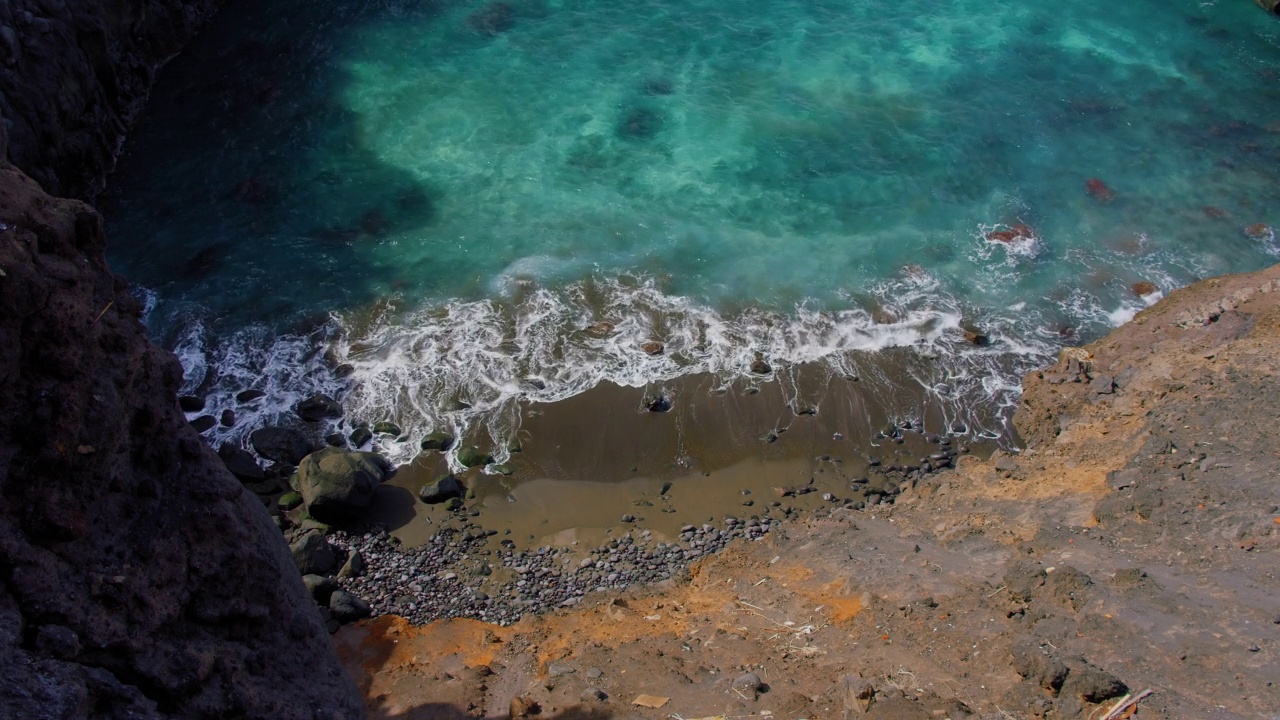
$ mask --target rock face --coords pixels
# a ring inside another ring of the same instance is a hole
[[[8,0],[0,5],[0,107],[11,141],[7,159],[40,183],[49,194],[90,199],[103,189],[103,177],[114,167],[114,159],[127,130],[145,102],[159,64],[176,54],[221,4],[221,0],[105,0],[90,3],[59,0]]]
[[[0,717],[24,719],[106,717],[358,718],[364,714],[355,687],[339,666],[317,608],[301,582],[285,543],[259,500],[246,490],[188,424],[176,400],[182,371],[175,358],[151,345],[139,320],[140,305],[105,264],[103,220],[88,204],[52,198],[13,166],[0,162],[0,569]],[[147,60],[177,49],[177,42],[136,45],[136,37],[115,36],[115,25],[88,20],[75,31],[86,49],[65,60],[50,46],[24,46],[19,63],[50,63],[32,82],[70,61],[82,64],[81,82],[59,103],[14,86],[12,61],[1,72],[6,114],[16,102],[26,102],[16,133],[42,133],[49,143],[27,143],[21,159],[46,176],[69,164],[105,162],[152,66]],[[172,15],[177,3],[104,3],[101,7],[132,6],[121,22],[157,12],[156,22],[193,25],[197,14]],[[24,7],[70,8],[71,3],[15,1],[0,6],[3,27]],[[58,124],[82,112],[90,97],[98,104],[80,133]],[[71,173],[54,187],[75,191],[87,187],[84,174]],[[70,41],[72,29],[59,24],[42,42]],[[114,57],[146,50],[112,74]]]
[[[317,519],[330,524],[352,519],[368,506],[377,487],[391,472],[392,467],[386,459],[374,453],[364,452],[348,452],[335,448],[326,448],[306,456],[298,468],[299,490],[310,514]]]

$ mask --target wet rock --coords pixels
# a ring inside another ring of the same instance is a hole
[[[371,616],[371,607],[362,599],[343,590],[335,590],[330,597],[328,605],[332,617],[344,624]]]
[[[295,407],[295,413],[303,420],[309,422],[317,422],[325,419],[340,418],[343,414],[341,406],[335,399],[323,394],[316,394],[298,403]]]
[[[235,396],[236,401],[240,403],[247,403],[265,396],[266,394],[264,391],[256,389],[248,389],[240,392]]]
[[[350,520],[359,515],[368,505],[377,486],[391,474],[392,464],[380,455],[364,452],[348,452],[334,448],[325,448],[309,455],[299,464],[298,475],[299,489],[310,515],[324,522],[338,523]]]
[[[229,443],[225,443],[218,450],[218,455],[231,473],[242,482],[250,483],[263,481],[266,476],[264,471],[249,452]]]
[[[344,363],[336,366],[333,371],[334,376],[338,378],[343,378],[352,375],[355,371],[354,365],[348,363]]]
[[[333,433],[325,436],[325,442],[327,446],[338,448],[346,448],[347,444],[347,438],[340,433]]]
[[[191,427],[195,429],[199,433],[203,433],[211,429],[217,425],[217,420],[211,415],[203,415],[196,418],[190,422]]]
[[[265,427],[250,433],[250,443],[259,456],[277,462],[295,466],[314,450],[311,442],[298,431],[286,428],[274,427]]]
[[[991,340],[987,334],[974,326],[966,326],[963,331],[966,342],[976,346],[985,346],[990,344]]]
[[[1133,294],[1139,297],[1143,297],[1154,294],[1157,290],[1157,288],[1153,283],[1146,281],[1135,282],[1131,287]]]
[[[445,502],[453,498],[460,498],[464,496],[466,490],[462,483],[454,475],[450,474],[441,477],[434,481],[423,486],[419,492],[419,497],[424,504],[437,504]]]
[[[425,436],[422,440],[420,446],[423,451],[446,451],[453,446],[455,439],[451,434],[443,432],[434,432]]]
[[[750,370],[753,374],[764,375],[769,375],[772,371],[772,367],[762,358],[757,357],[751,364]]]
[[[640,349],[647,354],[653,356],[659,355],[664,353],[665,347],[663,343],[655,341],[647,341],[640,344]]]
[[[349,437],[352,446],[356,448],[362,447],[372,439],[374,433],[367,427],[361,426],[353,430]]]
[[[458,451],[458,462],[465,467],[474,467],[487,465],[493,462],[493,456],[482,451],[477,446],[469,446]]]
[[[672,405],[669,399],[663,396],[651,396],[644,399],[644,408],[650,412],[659,413],[667,412],[671,409]]]
[[[289,546],[296,567],[301,574],[327,575],[336,567],[337,557],[332,547],[322,534],[313,532],[307,534]]]
[[[199,412],[204,410],[206,402],[203,398],[192,396],[180,396],[178,400],[180,408],[187,413]]]
[[[233,427],[236,422],[236,415],[233,409],[224,409],[221,414],[220,419],[220,424],[224,427]]]
[[[511,466],[504,464],[497,464],[490,467],[490,470],[495,473],[505,476],[509,476],[513,474],[514,470]]]
[[[373,425],[372,430],[373,434],[379,434],[397,437],[402,434],[402,430],[399,425],[391,421],[379,421]]]

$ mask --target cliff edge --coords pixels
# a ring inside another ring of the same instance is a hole
[[[0,163],[0,678],[0,717],[29,719],[94,717],[285,718],[362,718],[361,700],[336,660],[329,637],[277,530],[260,502],[243,488],[187,423],[175,400],[182,372],[175,358],[151,344],[139,319],[141,306],[105,264],[102,218],[83,202],[53,198],[9,163]]]

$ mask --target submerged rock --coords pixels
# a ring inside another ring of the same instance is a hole
[[[515,26],[515,13],[513,7],[505,2],[493,2],[468,16],[466,22],[472,29],[485,35],[494,36],[506,32]]]
[[[317,519],[326,522],[340,522],[351,519],[367,507],[377,486],[392,473],[391,463],[377,453],[359,452],[348,452],[334,448],[326,448],[309,455],[299,464],[298,477],[300,492],[310,514]]]
[[[1096,178],[1090,178],[1085,181],[1085,189],[1088,195],[1102,203],[1109,203],[1114,199],[1115,195],[1114,191],[1101,180]]]
[[[651,138],[657,134],[661,128],[663,121],[662,116],[655,111],[647,108],[634,108],[625,115],[618,128],[618,134],[623,137],[638,139],[646,139]]]

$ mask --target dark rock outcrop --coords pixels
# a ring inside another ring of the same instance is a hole
[[[181,49],[221,4],[221,0],[103,0],[89,3],[60,0],[8,0],[0,5],[0,110],[11,139],[7,159],[37,181],[52,195],[90,199],[101,191],[126,132],[144,104],[158,67]]]
[[[29,719],[103,717],[355,718],[364,715],[356,689],[337,663],[325,626],[263,504],[242,486],[188,424],[176,400],[182,371],[175,357],[151,345],[138,319],[141,307],[104,261],[103,220],[82,202],[50,198],[31,178],[0,162],[0,717]],[[21,157],[46,178],[69,162],[89,168],[108,157],[151,62],[113,62],[132,45],[109,24],[88,22],[74,31],[60,24],[47,43],[62,39],[90,74],[62,101],[31,94],[16,133],[46,133],[51,142],[25,146]],[[52,46],[24,46],[21,62],[52,63],[31,77],[35,83],[61,67]],[[58,124],[80,113],[88,93],[101,105],[84,116],[89,127],[80,135]],[[17,1],[0,7],[5,25],[23,7],[68,8],[71,3]],[[74,172],[54,187],[74,191],[88,186],[89,176]],[[165,3],[139,2],[129,6],[157,14],[165,22]],[[9,63],[3,102],[19,102]],[[177,49],[177,44],[146,45],[146,59]],[[116,68],[110,95],[98,80]]]

